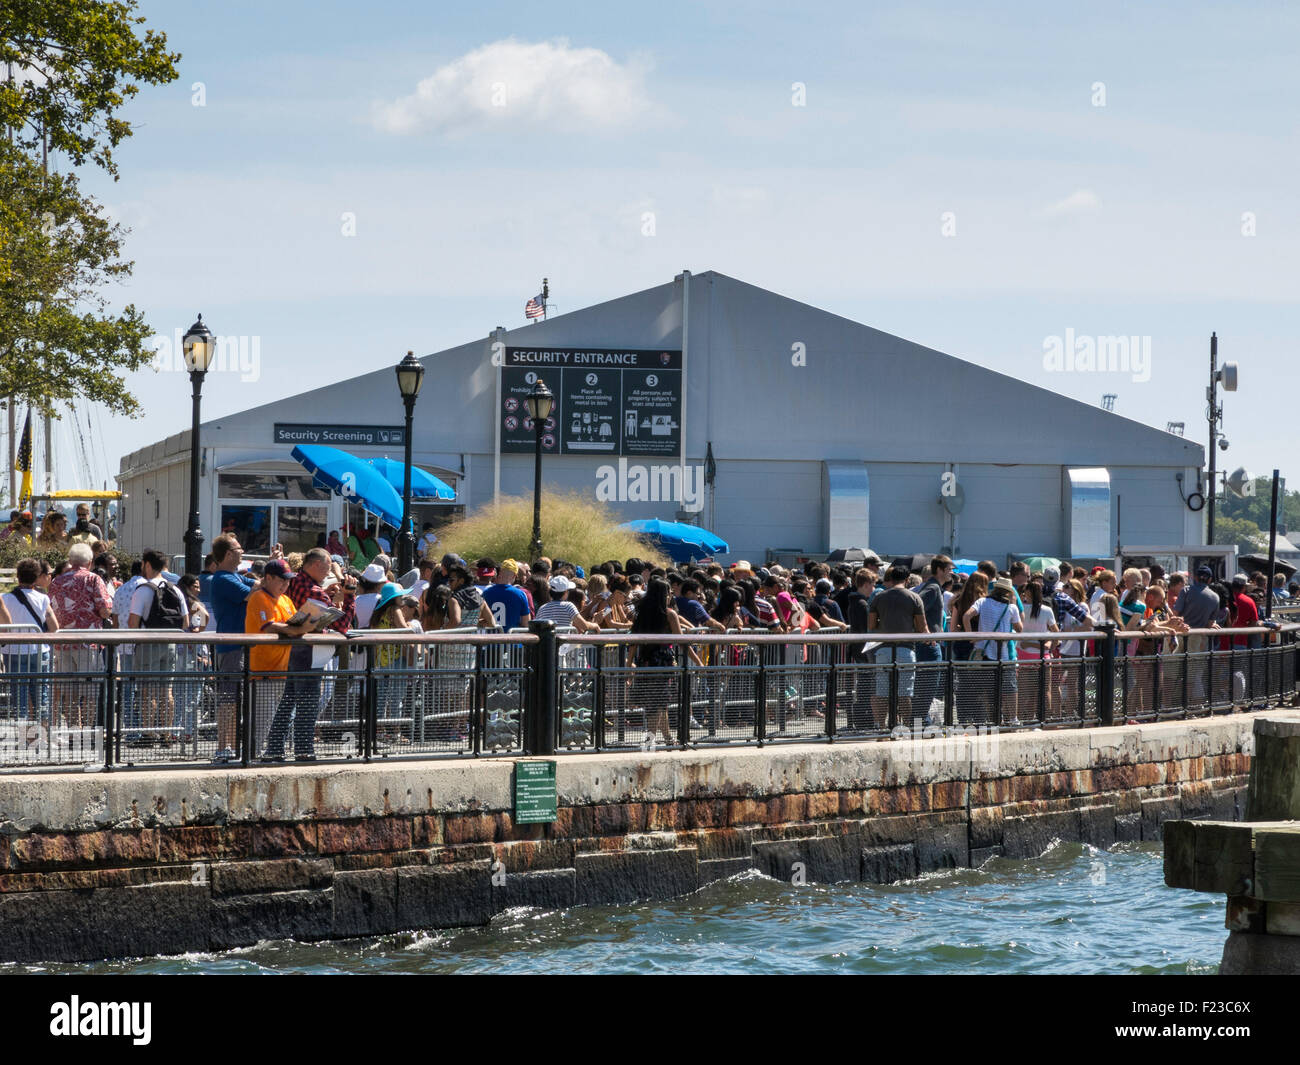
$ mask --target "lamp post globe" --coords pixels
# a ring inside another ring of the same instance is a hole
[[[531,393],[525,398],[526,406],[535,429],[535,470],[533,532],[530,550],[532,562],[538,560],[542,553],[540,513],[542,439],[545,426],[554,408],[555,398],[542,379],[538,378]]]
[[[199,509],[200,425],[201,390],[202,384],[216,351],[216,339],[203,321],[201,313],[183,337],[183,356],[192,384],[192,421],[191,430],[189,519],[184,537],[185,547],[185,572],[198,575],[202,569],[202,555],[203,535],[200,528]]]
[[[395,368],[399,389],[405,408],[403,496],[402,526],[397,535],[398,559],[398,570],[404,574],[413,567],[415,541],[411,519],[411,474],[413,439],[413,412],[425,372],[422,362],[414,356],[413,351],[408,351],[405,357]]]

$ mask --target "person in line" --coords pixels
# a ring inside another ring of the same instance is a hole
[[[255,579],[240,572],[244,552],[239,538],[233,533],[223,533],[214,540],[211,551],[216,565],[211,584],[212,607],[216,632],[229,634],[246,632],[247,600],[257,583]],[[219,676],[217,684],[217,748],[214,761],[222,765],[235,759],[240,679],[246,649],[236,646],[218,644],[215,667]]]
[[[68,542],[67,531],[67,515],[55,510],[51,510],[46,513],[42,522],[40,532],[36,539],[36,547],[46,550],[63,546]]]
[[[871,634],[918,633],[928,633],[924,604],[918,595],[905,586],[910,573],[906,566],[893,565],[885,573],[885,588],[871,599],[868,608],[868,627]],[[875,692],[872,704],[877,726],[888,720],[891,674],[897,674],[897,723],[910,724],[915,683],[915,644],[910,642],[885,642],[875,649],[873,659],[877,665]]]
[[[98,630],[112,613],[112,598],[105,583],[91,568],[93,553],[89,544],[79,543],[69,546],[67,562],[56,567],[57,574],[50,585],[50,597],[63,629]],[[67,716],[65,723],[76,729],[92,725],[99,710],[102,685],[100,678],[103,667],[101,648],[96,644],[59,645],[53,658],[52,672],[59,677],[56,690],[63,692],[62,707]]]
[[[669,720],[668,706],[673,697],[678,675],[669,669],[677,664],[672,643],[638,643],[629,661],[632,667],[630,705],[642,708],[646,716],[646,731],[649,742],[653,744],[656,733],[662,735],[665,746],[673,746],[675,738],[671,730],[675,723]],[[679,616],[671,607],[670,584],[662,578],[651,578],[633,621],[631,631],[635,635],[681,635],[682,628]],[[697,667],[703,664],[694,647],[687,646],[686,651]]]
[[[1053,679],[1052,655],[1054,644],[1049,640],[1025,640],[1018,642],[1018,659],[1024,662],[1027,669],[1032,669],[1036,662],[1038,671],[1038,685],[1045,685],[1045,715],[1050,721],[1058,716],[1056,684]],[[1060,631],[1053,612],[1047,603],[1043,583],[1036,578],[1026,584],[1023,591],[1028,600],[1021,618],[1023,633],[1052,633]],[[1023,721],[1037,717],[1037,708],[1033,701],[1038,691],[1026,691],[1022,685],[1019,697],[1019,716]]]
[[[507,560],[496,573],[492,583],[482,595],[489,608],[495,627],[506,631],[527,627],[532,619],[532,615],[528,598],[522,590],[514,584],[517,572],[513,560]]]
[[[994,633],[1022,632],[1023,628],[1019,611],[1014,604],[1015,590],[1010,578],[999,578],[991,586],[988,595],[978,600],[967,610],[964,620],[967,631]],[[1012,641],[984,640],[976,643],[972,658],[998,662],[1001,676],[1001,692],[1002,708],[1011,708],[1010,726],[1018,726],[1018,688],[1014,652]],[[1006,719],[1003,713],[996,723],[1001,724]]]
[[[49,646],[40,644],[7,643],[0,646],[5,676],[9,676],[9,704],[18,721],[27,721],[30,713],[37,726],[34,734],[20,734],[21,740],[28,750],[50,746],[48,733],[50,706],[48,681],[44,679],[50,672]],[[37,559],[24,558],[16,564],[17,587],[0,597],[0,624],[31,624],[45,634],[59,631],[58,618],[49,598],[38,586],[42,567]]]
[[[135,747],[169,747],[174,740],[172,723],[175,715],[174,679],[178,669],[177,645],[173,643],[151,642],[138,644],[134,654],[134,665],[137,672],[136,683],[141,686],[141,734],[132,742]],[[158,549],[148,549],[141,554],[143,582],[133,594],[128,622],[128,628],[178,632],[187,631],[191,610],[178,587],[163,578],[168,563],[165,554]]]

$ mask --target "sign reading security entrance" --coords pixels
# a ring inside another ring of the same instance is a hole
[[[404,446],[404,426],[342,425],[320,425],[275,423],[274,428],[274,441],[278,443],[305,444],[381,446]]]
[[[682,367],[680,350],[506,348],[502,371],[501,448],[503,452],[533,452],[536,434],[525,401],[539,377],[556,397],[554,412],[543,428],[542,445],[544,452],[588,455],[677,456],[681,445]]]
[[[514,822],[518,824],[555,822],[558,816],[556,765],[555,761],[521,761],[515,763],[515,803]]]

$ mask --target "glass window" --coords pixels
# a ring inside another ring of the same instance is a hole
[[[317,546],[319,539],[327,534],[327,508],[319,506],[282,506],[277,506],[277,520],[278,540],[286,554],[297,552],[305,552]]]
[[[235,533],[246,554],[270,554],[271,506],[243,505],[222,504],[222,533]]]
[[[219,497],[235,499],[283,500],[309,500],[326,501],[330,493],[314,484],[310,475],[238,474],[223,474],[218,475]]]

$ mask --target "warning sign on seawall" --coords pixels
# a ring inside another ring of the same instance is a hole
[[[603,349],[541,349],[507,348],[502,369],[501,439],[503,452],[533,452],[536,438],[527,417],[526,398],[540,377],[556,397],[555,409],[543,436],[543,450],[549,453],[601,455],[675,455],[680,451],[682,383],[680,350]]]

